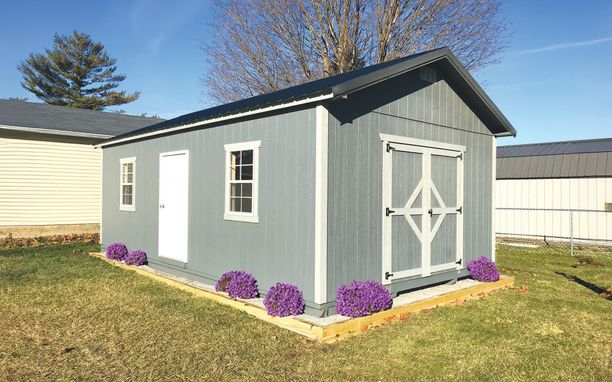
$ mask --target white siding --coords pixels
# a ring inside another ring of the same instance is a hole
[[[9,138],[0,138],[0,226],[49,225],[99,223],[101,206],[101,150],[93,150],[92,145]]]
[[[587,211],[573,211],[574,229],[574,237],[579,238],[597,240],[612,240],[612,212],[604,212],[604,203],[612,203],[612,178],[565,178],[563,179],[511,179],[497,180],[495,188],[495,208],[515,208],[573,210],[589,210]],[[528,211],[496,210],[496,233],[568,237],[570,233],[570,213],[565,211]]]

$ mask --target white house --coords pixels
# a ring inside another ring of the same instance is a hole
[[[134,116],[108,112],[102,112],[12,100],[0,100],[0,238],[10,234],[14,236],[38,236],[47,234],[98,231],[100,222],[102,157],[101,150],[95,150],[92,145],[105,139],[161,121],[160,119]]]

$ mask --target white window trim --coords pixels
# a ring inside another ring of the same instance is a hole
[[[244,142],[228,144],[224,145],[225,151],[225,197],[224,201],[225,205],[224,212],[224,219],[228,220],[255,223],[259,223],[258,210],[258,194],[259,172],[259,149],[261,145],[261,141],[250,141],[248,142]],[[230,172],[229,170],[231,162],[230,153],[234,151],[242,151],[244,150],[253,150],[253,161],[252,204],[252,212],[250,213],[238,212],[230,211]]]
[[[119,183],[119,209],[122,211],[127,211],[134,212],[136,203],[136,157],[129,157],[120,159]],[[132,163],[133,174],[132,183],[132,205],[127,205],[123,204],[123,177],[122,175],[123,165],[128,163]]]

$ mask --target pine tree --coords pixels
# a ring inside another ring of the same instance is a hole
[[[128,94],[124,91],[115,90],[127,76],[120,74],[115,74],[116,68],[116,58],[110,58],[103,44],[99,42],[94,42],[88,34],[75,31],[70,35],[54,35],[54,49],[45,49],[45,54],[33,53],[17,67],[23,74],[22,86],[40,99],[49,104],[96,110],[102,110],[106,107],[134,102],[140,96],[139,92]]]

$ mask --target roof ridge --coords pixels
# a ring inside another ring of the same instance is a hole
[[[601,142],[612,141],[612,136],[607,138],[598,138],[579,140],[555,141],[545,142],[531,143],[521,144],[507,145],[503,145],[497,146],[500,148],[514,148],[518,147],[537,146],[547,145],[560,144],[571,144],[584,143]]]

